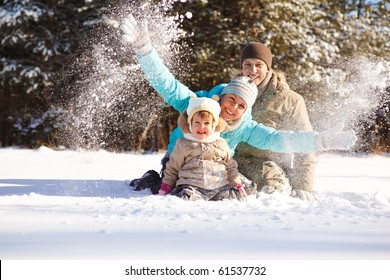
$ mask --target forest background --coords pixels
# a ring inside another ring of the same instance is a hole
[[[154,151],[166,149],[170,132],[175,128],[178,115],[147,83],[135,59],[134,52],[121,39],[120,20],[130,11],[137,19],[148,18],[152,42],[168,67],[177,78],[193,90],[211,89],[214,85],[229,81],[240,68],[239,61],[240,50],[247,42],[257,40],[269,46],[274,55],[273,69],[283,71],[291,88],[304,96],[314,128],[319,131],[340,120],[357,130],[360,139],[354,151],[379,153],[390,152],[390,29],[389,25],[390,1],[338,0],[165,0],[161,1],[77,0],[2,0],[0,7],[0,147],[15,146],[34,148],[41,146],[70,148],[103,149],[114,151]]]

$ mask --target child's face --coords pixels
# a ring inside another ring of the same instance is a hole
[[[221,101],[220,100],[221,111],[221,115],[224,120],[228,122],[236,120],[240,118],[245,111],[247,107],[246,103],[243,98],[235,94],[230,93],[226,93],[228,94],[223,95]]]
[[[194,137],[200,140],[205,139],[206,139],[211,136],[214,131],[213,126],[213,119],[211,115],[202,116],[198,111],[197,113],[195,113],[192,119],[191,126],[192,133]]]

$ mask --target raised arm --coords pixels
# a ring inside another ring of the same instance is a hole
[[[194,93],[189,88],[181,83],[174,77],[158,55],[151,43],[147,26],[147,21],[145,20],[138,24],[130,13],[125,19],[123,19],[121,27],[124,33],[123,37],[124,41],[130,43],[136,53],[136,57],[141,66],[141,68],[151,86],[163,97],[165,101],[176,109],[181,113],[187,108],[190,95]]]

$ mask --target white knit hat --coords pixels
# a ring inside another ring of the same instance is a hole
[[[221,95],[223,95],[229,93],[235,94],[243,98],[249,108],[251,108],[253,105],[256,99],[258,92],[257,86],[255,84],[252,80],[252,79],[248,77],[241,76],[232,80],[222,91]]]
[[[191,96],[187,109],[188,118],[188,122],[191,126],[191,122],[193,115],[197,112],[202,111],[206,111],[211,113],[216,124],[218,124],[219,120],[219,116],[221,111],[220,105],[218,101],[218,95],[217,97],[216,95],[211,98],[201,97]]]

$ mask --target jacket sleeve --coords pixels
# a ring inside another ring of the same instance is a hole
[[[141,68],[150,84],[163,98],[166,102],[172,106],[181,113],[187,108],[190,95],[194,93],[190,89],[178,81],[164,64],[162,60],[158,55],[154,47],[150,52],[143,56],[137,55],[137,59],[141,66]]]
[[[224,143],[224,148],[227,152],[226,165],[228,177],[229,184],[234,187],[235,186],[237,186],[237,184],[241,184],[241,181],[239,175],[238,169],[238,165],[231,155],[230,149],[226,141],[227,140],[222,139]]]
[[[315,167],[315,153],[295,153],[293,157],[293,172],[289,173],[288,176],[292,187],[297,189],[301,189],[305,191],[313,191],[313,186]],[[291,126],[295,130],[301,130],[308,131],[312,130],[312,127],[303,97],[300,96],[297,100],[295,106],[292,106],[293,109],[290,113],[289,119],[286,121],[292,122]]]
[[[181,127],[176,127],[172,132],[169,137],[168,150],[168,154],[171,154],[176,144],[177,140],[183,137],[185,137],[184,136],[180,128]]]
[[[260,149],[273,151],[274,152],[280,152],[289,153],[293,152],[302,153],[315,152],[316,150],[315,139],[318,133],[314,131],[292,131],[276,130],[272,128],[267,127],[252,120],[249,120],[242,133],[244,138],[242,140],[255,147]]]
[[[178,179],[178,175],[180,170],[184,164],[185,160],[185,150],[183,147],[183,142],[179,140],[176,144],[172,151],[170,158],[166,165],[166,169],[164,171],[164,176],[162,180],[162,183],[164,183],[172,187],[175,187]]]

